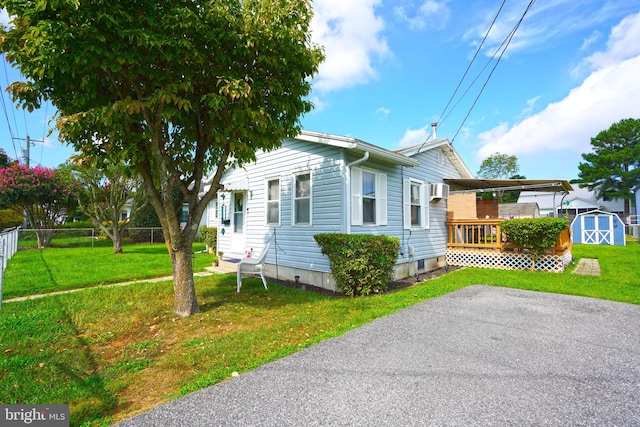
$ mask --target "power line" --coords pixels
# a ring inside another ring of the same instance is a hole
[[[437,121],[438,124],[440,124],[445,120],[441,120],[444,114],[447,110],[451,102],[452,102],[469,71],[487,39],[489,34],[496,22],[507,0],[503,0],[503,1],[492,22],[490,26],[486,32],[480,44],[476,50],[473,57],[456,87],[456,88],[447,103],[439,117]],[[459,102],[459,100],[454,106],[451,111],[453,111]],[[468,90],[464,93],[461,99],[465,96]],[[484,71],[484,67],[481,72]],[[476,77],[475,82],[478,77]]]
[[[484,73],[487,68],[494,60],[498,54],[503,48],[509,39],[508,36],[502,42],[499,47],[495,50],[491,57],[489,58],[484,66],[469,85],[465,91],[445,116],[440,123],[443,123],[452,113],[459,104],[469,92],[478,80]],[[509,35],[510,35],[514,32],[513,28]]]
[[[14,138],[14,134],[9,117],[4,92],[2,89],[2,85],[0,85],[0,91],[2,91],[2,94],[0,94],[0,100],[2,104],[2,108],[9,132],[14,151],[14,153],[16,160],[19,156],[15,145]],[[5,76],[8,85],[8,74],[6,68],[6,61],[3,61],[4,66]],[[14,114],[14,122],[15,120],[15,112]],[[17,123],[16,126],[17,129]]]
[[[495,64],[470,108],[451,141],[453,142],[461,130],[487,85],[502,57],[506,51],[514,36],[517,30],[523,21],[526,15],[535,2],[537,0],[531,0],[517,23],[506,38],[506,44],[503,42],[504,47],[501,52]]]

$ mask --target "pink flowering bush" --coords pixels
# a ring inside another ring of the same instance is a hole
[[[67,209],[73,201],[71,185],[72,181],[56,170],[38,166],[30,168],[17,163],[13,163],[0,169],[0,208],[10,208],[26,214],[30,227],[36,229],[39,248],[47,247],[54,232],[50,231],[56,223],[62,222]]]

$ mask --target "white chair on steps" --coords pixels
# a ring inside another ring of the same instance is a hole
[[[241,292],[240,291],[242,284],[242,275],[259,275],[261,278],[265,289],[267,289],[267,282],[264,275],[264,261],[270,247],[270,241],[264,248],[262,252],[259,257],[255,258],[244,258],[238,263],[237,278],[237,292]]]

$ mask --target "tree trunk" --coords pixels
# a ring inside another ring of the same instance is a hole
[[[37,239],[38,245],[38,249],[41,249],[48,248],[51,240],[53,236],[53,231],[47,230],[40,230],[35,232]]]
[[[174,310],[177,315],[183,317],[189,316],[200,312],[197,300],[193,275],[193,268],[191,242],[184,242],[184,244],[175,249],[169,247],[172,262],[174,277]]]
[[[122,231],[119,226],[118,222],[114,222],[113,227],[112,236],[113,248],[113,252],[114,254],[118,254],[122,253],[123,249],[122,248]]]

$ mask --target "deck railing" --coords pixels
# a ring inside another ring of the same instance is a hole
[[[508,251],[521,251],[523,248],[508,240],[506,234],[502,232],[499,223],[503,221],[502,219],[466,219],[462,220],[451,220],[446,222],[449,232],[448,248],[465,249],[475,249],[492,250],[501,252]],[[560,235],[555,246],[547,251],[553,253],[563,253],[571,249],[571,240],[570,229],[566,228]]]

